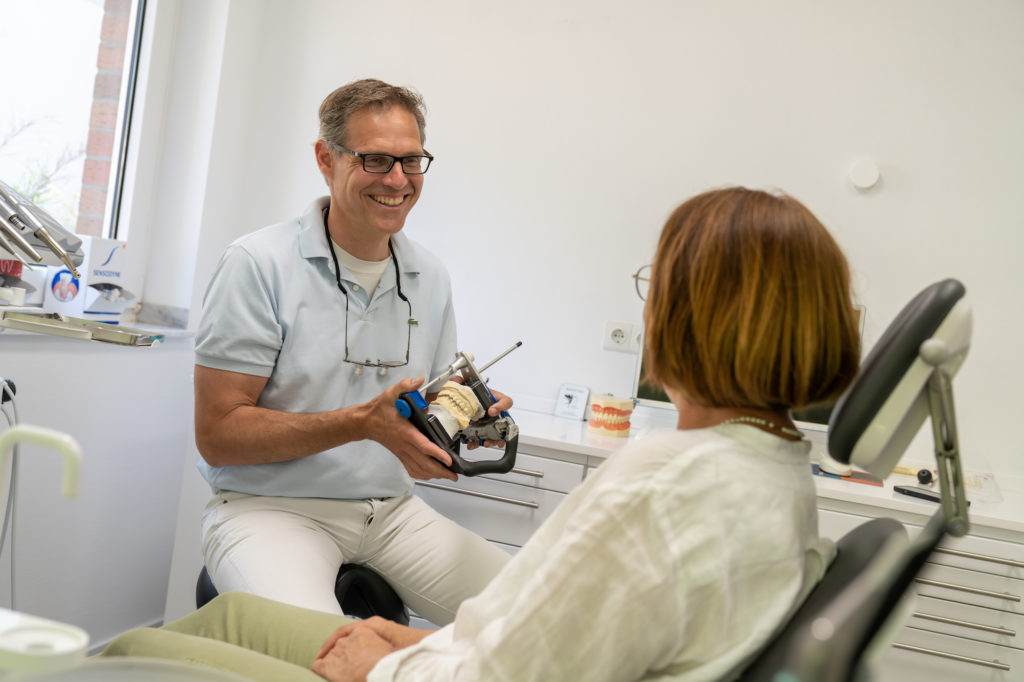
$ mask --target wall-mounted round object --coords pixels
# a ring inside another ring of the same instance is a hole
[[[849,168],[849,178],[855,187],[864,190],[868,189],[876,185],[880,178],[880,172],[876,164],[870,160],[862,159],[857,161]]]

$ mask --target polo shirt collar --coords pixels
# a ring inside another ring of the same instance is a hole
[[[328,261],[328,267],[333,273],[333,261],[324,232],[323,210],[329,206],[329,197],[323,196],[313,201],[299,219],[299,245],[300,255],[305,259],[323,258]],[[419,274],[420,270],[419,260],[411,243],[402,231],[391,237],[391,243],[393,247],[403,275]]]

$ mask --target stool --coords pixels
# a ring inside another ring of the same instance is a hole
[[[354,564],[342,564],[336,579],[335,595],[344,614],[357,618],[364,619],[377,615],[403,625],[409,625],[409,612],[392,587],[379,574],[365,566]],[[196,592],[196,607],[199,608],[219,594],[204,565],[197,579]]]

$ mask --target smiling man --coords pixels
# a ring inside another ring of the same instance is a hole
[[[407,216],[418,199],[433,157],[423,148],[425,123],[421,97],[413,91],[367,78],[338,88],[322,101],[315,157],[330,194],[315,200],[299,218],[250,233],[228,247],[207,288],[196,344],[195,391],[195,436],[202,459],[198,467],[214,491],[202,518],[204,561],[219,592],[242,591],[317,610],[341,613],[332,589],[341,563],[362,563],[382,574],[412,610],[440,625],[451,621],[460,602],[480,591],[507,561],[508,555],[440,515],[411,494],[412,479],[457,478],[447,467],[452,459],[423,436],[395,410],[395,398],[443,371],[455,359],[456,333],[449,278],[442,262],[402,233]],[[511,400],[500,394],[492,413],[510,408]]]

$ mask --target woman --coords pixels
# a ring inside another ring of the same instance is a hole
[[[640,439],[617,452],[568,497],[481,594],[461,604],[454,623],[433,634],[374,619],[340,626],[338,618],[299,610],[244,595],[228,595],[163,630],[133,631],[111,645],[110,653],[183,657],[222,666],[259,679],[316,679],[305,667],[330,680],[718,680],[734,674],[763,646],[823,574],[832,548],[818,539],[814,488],[809,465],[809,445],[790,419],[789,410],[836,399],[854,377],[860,354],[847,262],[826,228],[796,199],[737,187],[703,193],[679,206],[666,223],[658,245],[644,317],[649,378],[663,387],[679,411],[677,429]],[[290,666],[277,658],[296,664],[261,678],[265,666]],[[209,639],[225,640],[268,654],[271,658]]]

